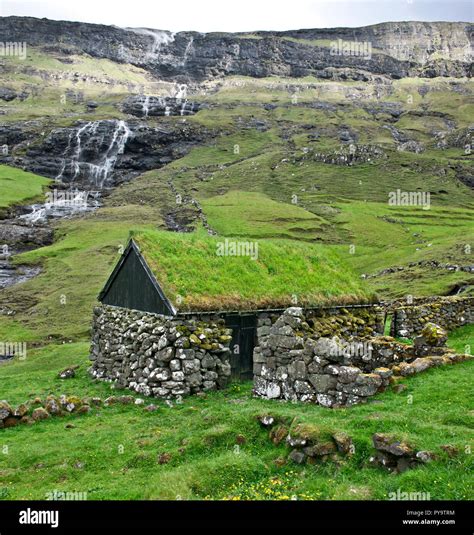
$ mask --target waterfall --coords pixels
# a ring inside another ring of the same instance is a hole
[[[148,117],[149,109],[149,104],[150,98],[149,96],[145,96],[143,102],[143,107],[142,105],[143,113],[144,117],[146,118]]]
[[[185,84],[180,84],[176,90],[174,97],[177,99],[186,99],[187,97],[187,85]]]
[[[183,66],[186,62],[188,57],[191,53],[192,52],[194,47],[193,46],[194,37],[192,35],[186,47],[183,58]]]
[[[117,159],[120,154],[123,154],[125,146],[130,136],[131,132],[124,120],[120,120],[118,123],[118,127],[115,129],[111,143],[105,155],[105,158],[100,170],[98,176],[102,181],[101,186],[108,177],[115,165]]]
[[[105,120],[89,122],[70,132],[61,169],[56,178],[57,181],[75,182],[82,178],[87,178],[96,188],[102,188],[114,169],[118,156],[123,153],[131,132],[124,120]],[[100,150],[105,143],[106,150]]]
[[[148,37],[151,37],[152,41],[149,51],[146,52],[146,57],[154,59],[160,54],[160,50],[163,45],[166,46],[173,42],[175,38],[175,33],[159,30],[154,30],[146,28],[124,28],[128,31],[141,35]]]

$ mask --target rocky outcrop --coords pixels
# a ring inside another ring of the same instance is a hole
[[[155,169],[185,155],[191,147],[213,136],[209,130],[195,125],[178,122],[160,127],[148,126],[140,121],[104,120],[87,122],[79,121],[75,127],[56,128],[42,141],[29,144],[25,155],[0,157],[0,162],[18,166],[40,175],[56,179],[65,183],[80,184],[99,189],[116,185],[150,169]],[[22,139],[22,135],[17,135],[18,140]]]
[[[128,28],[23,17],[5,17],[0,19],[0,32],[5,41],[23,42],[26,38],[28,46],[43,47],[66,54],[82,53],[119,62],[127,62],[144,68],[160,79],[182,82],[198,81],[231,75],[261,77],[274,75],[299,77],[312,75],[324,78],[333,78],[342,75],[346,78],[360,80],[367,79],[367,73],[381,74],[396,78],[411,76],[433,77],[438,76],[470,76],[472,67],[472,25],[468,23],[418,22],[394,22],[365,27],[304,30],[281,32],[259,32],[247,34],[181,32],[175,33],[158,30]],[[349,54],[343,51],[346,42],[349,46]],[[352,43],[356,43],[354,50],[350,49]],[[363,48],[359,51],[359,42]]]

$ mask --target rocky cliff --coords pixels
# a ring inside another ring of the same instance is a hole
[[[472,46],[474,39],[474,25],[462,22],[457,23],[393,22],[358,28],[312,29],[283,32],[260,32],[240,34],[183,32],[175,33],[160,30],[123,28],[109,26],[23,17],[2,17],[0,21],[0,34],[4,41],[25,42],[29,45],[63,53],[85,53],[95,57],[129,63],[144,68],[160,79],[182,82],[199,81],[230,75],[243,75],[257,77],[276,75],[296,77],[311,75],[326,78],[366,79],[369,73],[385,75],[395,78],[414,76],[432,77],[443,76],[463,77],[472,75]]]

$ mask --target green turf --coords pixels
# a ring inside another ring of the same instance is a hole
[[[8,207],[10,205],[30,202],[34,200],[39,199],[44,187],[51,182],[49,179],[5,165],[0,165],[0,209]]]
[[[473,417],[470,396],[474,367],[471,361],[462,364],[433,369],[405,381],[408,389],[401,394],[388,392],[377,395],[370,404],[335,410],[304,404],[280,403],[251,398],[251,383],[237,384],[201,399],[192,397],[170,407],[159,401],[157,413],[148,413],[138,406],[113,407],[96,409],[89,415],[57,418],[31,426],[21,426],[0,431],[7,448],[0,457],[1,495],[4,499],[44,499],[47,492],[58,491],[86,493],[88,499],[371,499],[387,500],[390,492],[427,492],[432,499],[473,499]],[[88,343],[51,345],[41,350],[30,350],[25,361],[14,361],[0,366],[1,396],[15,403],[52,393],[108,397],[111,393],[109,384],[92,382],[87,373]],[[289,463],[279,467],[274,461],[289,454],[286,445],[274,446],[254,417],[265,412],[299,422],[346,432],[354,439],[355,454],[338,465],[330,462],[300,467]],[[371,437],[374,432],[392,433],[410,442],[417,448],[432,451],[437,459],[427,465],[394,476],[380,468],[371,467],[368,461],[373,452]],[[457,348],[467,341],[474,343],[471,326],[459,329],[450,335],[450,344]],[[80,364],[77,376],[67,381],[59,380],[56,375],[65,365]],[[448,443],[460,452],[452,459],[440,448]],[[163,452],[171,455],[170,463],[160,465],[157,460]]]
[[[203,231],[182,234],[149,231],[133,234],[134,239],[165,292],[180,310],[203,310],[273,308],[299,304],[314,305],[318,303],[337,300],[344,302],[362,300],[370,297],[364,290],[363,282],[349,270],[334,251],[329,251],[317,245],[302,244],[292,240],[260,239],[256,241],[210,237]]]

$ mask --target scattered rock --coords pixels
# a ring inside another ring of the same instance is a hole
[[[171,454],[167,453],[161,453],[158,458],[158,463],[161,465],[169,463],[171,460]]]
[[[421,464],[429,462],[436,457],[433,453],[426,451],[420,451],[416,452],[412,447],[405,442],[398,440],[394,436],[380,433],[373,434],[373,444],[377,451],[376,456],[371,458],[371,462],[388,470],[397,473],[402,473]]]
[[[54,397],[48,397],[45,404],[45,408],[50,415],[57,416],[63,414],[63,411],[60,404],[59,403]]]
[[[337,431],[332,436],[336,444],[338,451],[342,453],[348,454],[352,454],[354,450],[354,445],[351,437],[347,434],[343,432]]]
[[[61,379],[67,379],[75,377],[75,367],[69,367],[59,372],[58,377]]]
[[[19,424],[19,420],[17,418],[13,417],[9,417],[4,420],[3,421],[3,427],[6,428],[13,427]]]
[[[267,415],[263,415],[261,416],[257,416],[257,419],[263,427],[270,427],[274,425],[275,423],[275,419],[273,416]]]
[[[452,445],[447,444],[445,445],[441,445],[441,449],[445,451],[448,455],[450,458],[457,457],[455,456],[459,455],[459,449],[456,447]]]
[[[427,451],[418,451],[416,454],[416,458],[422,462],[427,463],[435,459],[435,455],[431,452]]]
[[[0,420],[4,420],[9,417],[12,413],[12,408],[8,402],[4,400],[3,400],[1,401],[0,402]]]
[[[380,433],[377,433],[372,436],[374,447],[378,450],[383,451],[391,454],[397,456],[412,455],[414,452],[410,446],[404,442],[398,440],[391,435],[384,434]]]
[[[29,410],[27,405],[23,403],[22,403],[13,411],[13,415],[16,417],[22,418],[23,417],[27,414]]]
[[[297,464],[302,464],[306,461],[306,456],[302,451],[295,449],[293,450],[292,450],[288,457],[290,460]]]
[[[50,417],[49,413],[43,408],[41,407],[37,407],[39,408],[34,409],[32,413],[32,419],[36,422],[42,420],[44,420]]]

